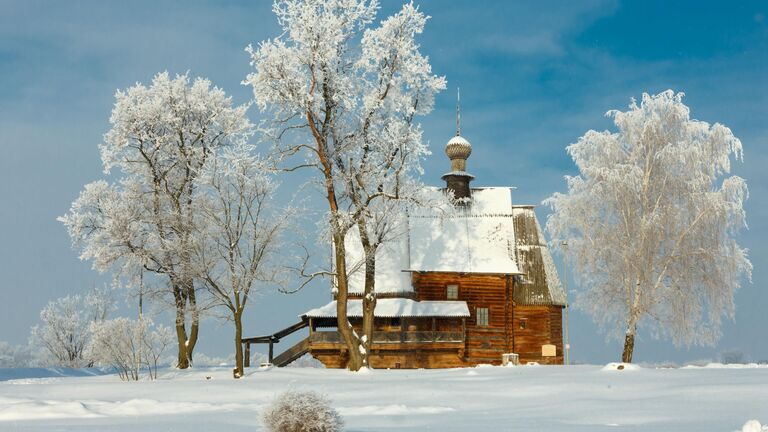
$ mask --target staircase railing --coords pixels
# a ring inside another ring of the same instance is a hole
[[[260,336],[248,338],[242,338],[241,342],[244,346],[244,367],[250,367],[250,345],[262,343],[269,345],[268,352],[268,359],[269,363],[277,364],[275,361],[273,348],[275,343],[279,343],[281,339],[291,334],[308,326],[310,324],[306,321],[302,321],[279,331],[271,335]],[[290,350],[301,344],[301,341],[300,343],[289,349]],[[295,358],[285,363],[287,364],[296,359]],[[308,350],[309,343],[307,339],[307,348]]]
[[[296,360],[304,355],[309,352],[310,342],[309,338],[305,338],[290,348],[273,359],[272,363],[276,366],[283,367]]]

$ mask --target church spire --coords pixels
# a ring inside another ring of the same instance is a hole
[[[450,160],[451,166],[451,170],[442,176],[442,179],[446,181],[447,189],[452,190],[456,199],[469,199],[471,195],[470,183],[475,177],[466,171],[466,162],[472,151],[472,146],[466,139],[461,136],[460,109],[460,91],[457,87],[456,118],[456,135],[450,139],[445,148],[445,152]]]
[[[460,89],[461,88],[457,87],[457,93],[456,114],[456,136],[460,136],[461,135],[460,122]]]

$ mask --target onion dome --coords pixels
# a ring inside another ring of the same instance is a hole
[[[454,197],[459,201],[459,205],[469,205],[469,200],[471,196],[470,182],[475,178],[466,171],[466,162],[472,151],[472,147],[468,140],[461,136],[460,111],[459,101],[460,97],[457,90],[456,123],[456,135],[447,142],[445,149],[445,153],[449,157],[451,165],[451,171],[447,172],[441,177],[446,183],[446,188],[453,193]]]
[[[444,151],[451,161],[451,171],[458,172],[456,171],[465,172],[466,170],[466,161],[471,154],[472,150],[472,146],[466,139],[459,135],[457,135],[448,141]]]

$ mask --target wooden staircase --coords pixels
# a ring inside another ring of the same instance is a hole
[[[305,338],[290,348],[273,359],[272,362],[275,366],[279,367],[283,367],[298,359],[309,352],[310,342],[310,338]]]
[[[268,361],[273,364],[279,367],[283,367],[298,359],[309,351],[310,341],[309,336],[276,357],[273,356],[273,345],[280,342],[281,339],[291,334],[308,326],[308,321],[302,321],[277,332],[271,335],[247,338],[242,338],[241,342],[244,346],[245,367],[250,367],[250,345],[256,343],[263,343],[269,345],[268,352]]]

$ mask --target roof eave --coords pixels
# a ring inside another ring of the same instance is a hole
[[[517,272],[488,272],[466,271],[435,270],[406,269],[402,270],[402,272],[417,273],[444,273],[466,275],[470,274],[483,275],[511,276],[518,275],[523,275],[524,273],[519,271]]]

